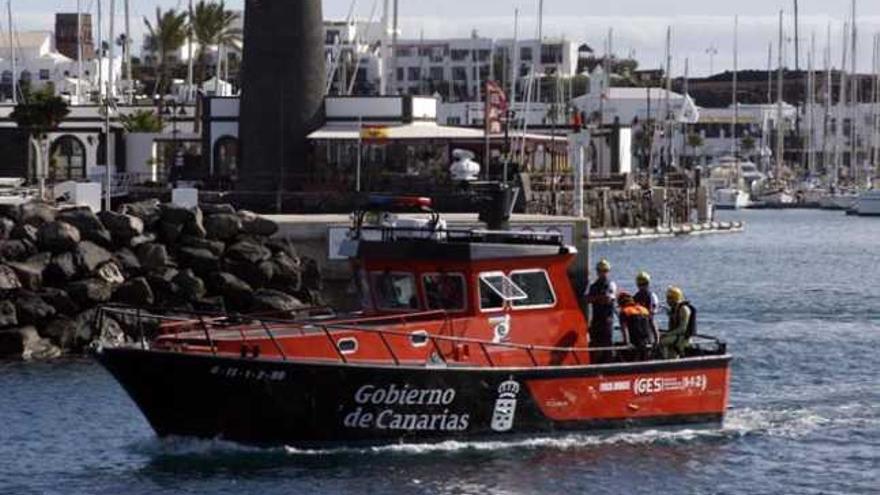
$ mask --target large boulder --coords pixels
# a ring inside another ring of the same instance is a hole
[[[80,307],[76,304],[67,292],[63,289],[46,287],[36,294],[43,299],[47,303],[54,308],[57,314],[72,316],[76,315],[80,311]]]
[[[113,301],[133,306],[152,306],[155,300],[153,292],[146,278],[142,277],[138,277],[128,281],[117,287],[113,295]]]
[[[206,249],[212,252],[216,256],[220,257],[225,253],[226,245],[221,241],[213,240],[186,235],[182,235],[178,241],[180,245],[193,248]]]
[[[48,340],[40,337],[35,327],[31,326],[23,327],[5,330],[0,330],[0,357],[21,359],[26,360],[39,360],[58,358],[62,353],[60,349]]]
[[[56,315],[56,310],[38,295],[31,293],[21,293],[16,300],[16,309],[19,322],[26,325],[41,325]]]
[[[145,244],[153,243],[157,241],[157,237],[155,233],[145,232],[144,234],[137,236],[133,238],[129,241],[128,246],[133,249]]]
[[[256,264],[248,262],[227,262],[225,265],[228,272],[233,274],[250,285],[252,288],[257,289],[267,286],[273,278],[275,273],[275,266],[269,261],[264,261]]]
[[[192,208],[184,206],[176,205],[172,203],[165,203],[158,205],[161,213],[161,222],[180,224],[185,224],[195,219],[198,208]]]
[[[32,244],[36,245],[38,241],[38,228],[32,225],[23,223],[19,223],[14,227],[10,233],[9,238],[13,240],[17,240],[26,241]]]
[[[240,218],[235,214],[221,213],[207,216],[204,220],[204,225],[208,238],[224,241],[235,237],[240,233],[242,226]]]
[[[173,281],[179,272],[175,269],[170,267],[162,267],[151,271],[147,273],[146,278],[152,289],[157,302],[164,302],[176,300],[179,289]]]
[[[57,219],[72,225],[78,229],[82,239],[87,240],[104,247],[110,247],[112,243],[111,235],[94,212],[88,207],[77,207],[73,208],[65,209],[58,213]]]
[[[13,302],[8,300],[2,300],[0,303],[0,328],[14,327],[18,325],[17,311]]]
[[[236,215],[236,210],[232,205],[228,204],[221,204],[203,203],[199,205],[199,206],[203,213],[208,216],[218,214],[227,214]]]
[[[270,285],[274,288],[283,290],[286,292],[298,292],[302,287],[302,268],[299,259],[290,257],[286,252],[280,251],[275,253],[270,261],[274,265],[272,281]]]
[[[186,269],[179,272],[172,280],[177,287],[179,296],[183,299],[190,302],[195,302],[204,298],[207,292],[204,281],[199,277],[190,269]]]
[[[19,205],[15,204],[0,204],[0,217],[4,217],[9,219],[16,223],[20,222],[21,214],[21,210]]]
[[[107,302],[111,299],[113,292],[113,285],[101,279],[91,278],[83,280],[69,283],[66,287],[66,291],[77,304],[84,307],[91,307],[101,303]]]
[[[24,223],[30,224],[38,227],[44,224],[55,221],[58,211],[55,207],[45,203],[34,201],[21,205],[20,210],[20,221]]]
[[[0,260],[16,261],[20,261],[25,259],[36,252],[35,246],[30,242],[23,240],[2,240],[0,243]]]
[[[298,251],[294,243],[290,239],[286,238],[274,237],[266,240],[265,245],[275,254],[281,252],[294,259],[298,259]]]
[[[248,234],[265,237],[270,237],[274,235],[278,232],[279,228],[276,223],[250,211],[244,210],[237,212],[242,224],[242,231]]]
[[[177,243],[178,239],[182,236],[184,228],[184,224],[177,223],[173,223],[162,221],[157,225],[159,239],[164,243],[168,245],[173,245]]]
[[[44,326],[40,332],[41,336],[48,339],[55,345],[65,351],[71,351],[81,347],[78,343],[78,336],[80,332],[79,324],[72,318],[64,316],[60,316],[52,319],[49,323]]]
[[[121,284],[125,282],[125,278],[119,265],[119,264],[114,261],[108,261],[98,267],[94,274],[96,278],[103,280],[114,286]]]
[[[115,242],[120,245],[128,245],[132,239],[144,233],[144,222],[140,217],[107,211],[102,211],[99,215],[100,220],[106,228],[111,234]]]
[[[122,213],[140,218],[143,222],[146,229],[152,228],[161,218],[160,203],[157,199],[151,199],[139,202],[126,204],[122,206]]]
[[[167,249],[164,245],[156,243],[151,243],[138,246],[136,252],[141,265],[144,270],[156,270],[170,265],[170,259]]]
[[[192,302],[195,310],[212,313],[224,314],[227,312],[226,305],[222,296],[214,296],[210,297],[204,297]]]
[[[228,247],[225,253],[226,259],[235,262],[242,262],[258,264],[271,258],[272,253],[268,248],[256,242],[248,240],[242,240]]]
[[[261,289],[255,292],[253,300],[252,311],[256,312],[273,313],[285,313],[305,308],[303,303],[294,297],[283,292],[269,289]]]
[[[223,296],[227,306],[237,310],[245,310],[251,306],[253,299],[253,288],[249,285],[231,273],[223,272],[215,272],[208,277],[207,281],[212,290],[219,295]]]
[[[75,252],[77,261],[81,270],[85,273],[90,274],[94,273],[101,265],[113,259],[112,254],[102,247],[89,241],[82,241],[76,248]]]
[[[39,256],[31,257],[28,261],[20,262],[10,262],[6,265],[14,270],[23,288],[33,291],[39,290],[43,284],[43,273],[48,264],[48,260],[52,257],[50,253],[45,253],[49,258]]]
[[[21,284],[15,272],[11,267],[4,265],[0,265],[0,291],[10,291],[22,288]]]
[[[68,223],[59,221],[54,221],[40,225],[38,232],[38,245],[41,250],[48,251],[56,253],[73,250],[82,239],[79,230],[74,226]]]
[[[10,238],[12,232],[16,226],[15,222],[8,218],[0,216],[0,240],[5,240]]]
[[[62,285],[68,281],[75,278],[79,272],[79,268],[80,264],[76,255],[70,252],[65,252],[54,255],[44,271],[44,282],[51,285]]]
[[[220,259],[213,253],[206,249],[187,247],[183,247],[178,252],[178,258],[182,266],[190,267],[196,273],[200,275],[204,275],[220,270]]]
[[[121,248],[114,253],[114,257],[119,263],[124,273],[130,276],[141,273],[142,268],[141,264],[138,258],[132,250],[127,248]]]
[[[112,345],[124,343],[125,339],[125,334],[120,325],[114,318],[105,313],[101,316],[97,309],[90,309],[80,314],[75,320],[77,327],[76,346],[80,348],[84,348],[93,342],[98,341]]]
[[[193,218],[188,221],[184,224],[183,235],[185,235],[200,238],[206,238],[207,232],[204,226],[204,217],[202,211],[198,208],[194,208],[193,213],[194,213]]]

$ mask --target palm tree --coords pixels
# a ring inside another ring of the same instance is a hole
[[[201,89],[206,77],[207,66],[206,53],[210,47],[218,47],[217,75],[219,78],[220,55],[223,47],[242,42],[242,30],[234,26],[240,14],[226,9],[224,0],[219,2],[200,0],[191,14],[190,23],[194,38],[198,45],[198,50],[195,60],[197,64],[196,83]]]
[[[162,131],[164,127],[161,117],[151,110],[137,110],[129,114],[121,114],[119,118],[124,129],[130,133],[157,133]]]
[[[48,164],[47,133],[58,128],[61,123],[70,113],[69,105],[64,99],[55,95],[53,90],[48,88],[29,94],[27,100],[17,104],[9,116],[21,128],[28,132],[38,151],[37,160],[38,167],[33,173],[40,180],[41,198],[44,194],[44,181]]]
[[[171,53],[179,49],[185,42],[187,38],[187,14],[183,12],[178,13],[174,8],[164,12],[157,6],[155,24],[145,17],[144,22],[148,31],[145,44],[146,48],[159,54],[159,71],[154,91],[154,96],[164,92],[164,83],[168,75],[169,70],[168,58]]]

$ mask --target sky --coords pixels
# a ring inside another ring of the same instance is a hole
[[[643,68],[658,68],[665,63],[665,38],[667,26],[672,26],[673,74],[682,75],[687,58],[691,76],[733,69],[734,16],[739,15],[739,69],[767,69],[768,44],[773,43],[772,66],[777,65],[778,12],[785,10],[784,26],[786,32],[785,53],[788,66],[794,67],[793,0],[782,1],[770,0],[545,0],[544,36],[560,36],[586,42],[599,53],[603,53],[609,29],[613,29],[612,51],[618,56],[634,55]],[[519,38],[536,36],[537,0],[399,0],[402,36],[406,38],[466,36],[475,30],[482,36],[513,38],[514,10],[520,9]],[[815,35],[816,69],[824,68],[827,27],[831,26],[832,67],[841,65],[842,25],[849,16],[852,0],[800,0],[800,66],[806,68],[811,39]],[[15,29],[52,29],[54,12],[76,11],[76,0],[11,0]],[[857,0],[859,44],[857,59],[859,71],[871,71],[874,33],[880,32],[880,0]],[[155,7],[186,7],[186,0],[131,0],[132,24],[136,38],[143,32],[143,15],[154,15]],[[329,19],[345,19],[353,0],[324,0],[324,16]],[[356,16],[368,19],[375,1],[382,5],[382,0],[356,0]],[[85,10],[94,12],[97,0],[80,0]],[[226,0],[230,8],[243,8],[244,0]],[[122,0],[116,2],[120,12]],[[2,31],[8,29],[4,20]]]

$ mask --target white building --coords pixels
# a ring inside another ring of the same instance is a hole
[[[55,48],[53,33],[48,31],[17,32],[14,36],[14,46],[10,49],[8,36],[0,36],[0,87],[0,91],[6,99],[11,99],[13,76],[20,87],[28,86],[32,89],[40,89],[51,83],[57,94],[67,95],[75,100],[77,83],[78,67],[77,61],[60,54]],[[102,93],[110,76],[110,60],[105,57],[83,62],[83,78],[80,89],[86,102],[90,93],[98,90],[98,64],[101,64]],[[121,78],[122,58],[117,57],[113,60],[114,78],[118,84]],[[11,53],[15,55],[15,63],[12,63]],[[12,72],[15,65],[15,76]]]
[[[801,129],[806,137],[805,146],[814,156],[812,163],[815,168],[821,167],[828,171],[833,167],[838,167],[844,177],[853,174],[853,164],[857,170],[868,171],[872,169],[871,160],[880,161],[880,106],[862,103],[854,107],[850,106],[835,105],[827,109],[821,104],[817,104],[812,107],[805,105],[801,110]],[[854,164],[852,157],[853,147],[857,154]],[[855,125],[852,124],[855,115]]]

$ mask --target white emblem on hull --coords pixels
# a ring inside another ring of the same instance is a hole
[[[491,425],[492,430],[498,432],[504,432],[513,429],[518,394],[520,389],[519,383],[511,379],[502,383],[498,388],[498,396],[495,405]]]

